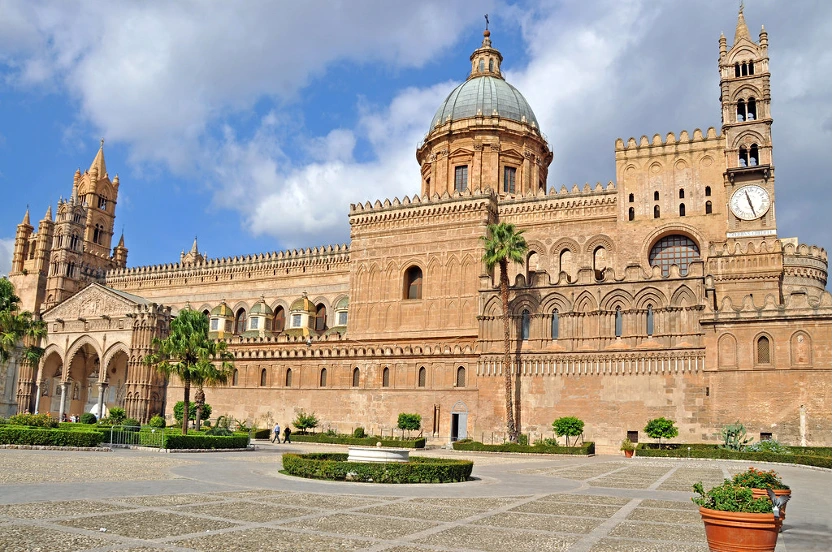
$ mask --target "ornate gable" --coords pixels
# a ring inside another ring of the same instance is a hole
[[[46,311],[43,315],[43,320],[48,323],[59,319],[64,320],[75,320],[80,318],[108,316],[117,317],[133,312],[136,305],[148,302],[142,298],[115,291],[99,284],[94,283],[65,301]]]

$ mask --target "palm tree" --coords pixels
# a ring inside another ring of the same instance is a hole
[[[485,252],[482,259],[491,273],[497,264],[500,269],[500,279],[499,283],[502,306],[502,316],[504,335],[504,363],[506,414],[507,429],[510,442],[516,442],[518,435],[513,412],[512,379],[513,373],[511,357],[509,302],[509,287],[508,266],[510,262],[521,264],[525,263],[528,246],[523,236],[523,230],[516,230],[513,224],[505,223],[488,224],[488,235],[480,238],[484,242]]]
[[[0,363],[6,363],[13,355],[17,354],[24,364],[33,367],[37,365],[44,352],[39,345],[40,339],[46,335],[46,326],[42,321],[36,320],[30,311],[18,312],[20,298],[14,294],[14,285],[4,276],[0,281]]]
[[[144,360],[145,364],[153,366],[166,377],[174,374],[182,380],[184,389],[184,396],[182,434],[187,434],[190,405],[190,389],[192,381],[200,388],[209,381],[218,383],[226,381],[229,373],[233,368],[233,355],[227,351],[227,343],[210,340],[208,336],[209,322],[203,313],[186,308],[181,311],[171,323],[170,334],[165,339],[153,338],[153,345],[157,348],[157,352],[146,356]],[[214,364],[219,360],[219,366]]]

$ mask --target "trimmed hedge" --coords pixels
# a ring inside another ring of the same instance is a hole
[[[168,449],[244,449],[248,447],[249,442],[249,438],[248,434],[236,434],[232,436],[189,435],[181,435],[165,434],[163,441],[163,448]]]
[[[383,483],[441,483],[466,481],[470,477],[473,466],[472,461],[439,458],[411,457],[409,463],[379,463],[347,462],[348,455],[343,453],[317,453],[301,455],[287,453],[282,456],[284,470],[291,475],[308,478],[344,481]]]
[[[268,428],[263,429],[259,429],[254,432],[253,439],[271,439],[272,435],[272,429]]]
[[[0,429],[0,444],[47,446],[94,447],[99,446],[103,439],[101,433],[94,431],[67,431],[59,429],[36,429],[19,426],[2,425]]]
[[[810,452],[801,447],[789,447],[796,452],[792,454],[780,454],[761,452],[739,452],[723,448],[717,445],[697,444],[663,444],[661,449],[655,444],[639,443],[637,447],[636,455],[646,457],[669,457],[748,460],[754,461],[788,463],[818,467],[831,468],[832,461],[830,456],[822,456],[825,452],[825,447],[813,447]]]
[[[591,441],[586,442],[577,447],[570,447],[546,445],[542,444],[530,445],[522,445],[515,443],[507,443],[496,445],[491,445],[473,441],[455,441],[453,445],[454,450],[471,451],[505,452],[547,454],[576,455],[582,455],[586,456],[595,454],[595,444]]]
[[[373,437],[356,438],[351,435],[328,435],[324,433],[314,434],[298,434],[294,433],[290,435],[290,441],[321,443],[339,444],[369,446],[375,446],[377,442],[381,442],[383,447],[414,448],[425,448],[426,438],[406,439],[396,439]]]

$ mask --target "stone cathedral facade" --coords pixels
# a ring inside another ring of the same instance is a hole
[[[664,415],[676,421],[683,441],[713,441],[722,426],[740,419],[754,436],[794,444],[831,445],[831,296],[827,291],[827,252],[778,234],[768,43],[765,29],[753,40],[741,11],[731,46],[721,34],[719,47],[721,128],[615,141],[615,180],[605,185],[547,188],[547,173],[553,154],[524,95],[504,80],[501,57],[488,32],[470,58],[470,75],[441,104],[416,155],[421,185],[412,196],[350,205],[351,244],[223,258],[208,258],[195,244],[174,263],[129,268],[123,237],[112,247],[119,180],[108,176],[102,146],[88,171],[75,174],[70,198],[49,209],[35,231],[27,214],[18,226],[11,276],[25,307],[39,313],[48,326],[45,354],[38,367],[20,367],[6,393],[9,410],[75,414],[118,404],[141,421],[161,411],[169,416],[182,391],[179,381],[167,382],[141,363],[154,337],[166,335],[172,315],[189,306],[209,316],[212,337],[226,340],[237,360],[231,383],[205,391],[215,412],[260,423],[289,423],[300,409],[318,414],[324,428],[390,430],[400,411],[422,414],[424,434],[441,442],[466,437],[501,440],[504,429],[503,370],[514,371],[522,431],[551,437],[552,420],[569,414],[586,420],[585,437],[610,448],[629,435],[637,438],[648,419]],[[495,274],[487,274],[481,260],[487,224],[506,221],[523,230],[530,247],[525,265],[512,268],[513,366],[503,366],[501,309]]]

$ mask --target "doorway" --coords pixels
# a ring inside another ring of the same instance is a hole
[[[451,416],[450,441],[453,442],[467,438],[467,407],[462,401],[458,401],[452,408]]]

